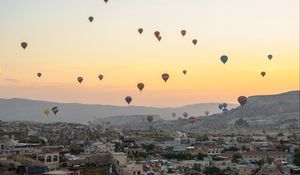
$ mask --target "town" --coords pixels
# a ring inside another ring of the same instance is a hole
[[[53,123],[44,123],[16,121],[0,121],[0,172],[8,174],[19,174],[23,175],[40,174],[87,175],[97,171],[97,174],[140,175],[176,175],[185,174],[189,175],[212,174],[230,174],[249,175],[253,174],[264,175],[287,175],[300,174],[300,152],[296,134],[288,130],[277,133],[266,130],[257,130],[253,132],[240,134],[186,132],[179,130],[167,130],[152,128],[142,130],[130,129],[119,129],[106,124],[96,124],[90,123],[86,125],[82,124],[57,122]]]

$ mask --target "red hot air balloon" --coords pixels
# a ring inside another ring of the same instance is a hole
[[[238,96],[238,101],[241,106],[243,107],[247,102],[248,98],[244,96],[240,96],[239,98]]]
[[[263,78],[266,74],[267,73],[263,71],[262,73],[261,71],[261,75]]]
[[[129,105],[131,103],[132,99],[132,97],[131,96],[127,96],[126,98],[125,96],[125,100]]]
[[[191,41],[193,42],[192,43],[195,45],[197,44],[197,40],[195,39]]]
[[[77,80],[79,83],[82,83],[83,79],[83,77],[78,77]]]
[[[160,32],[159,31],[155,31],[154,34],[157,38],[160,36]]]
[[[181,30],[182,37],[183,36],[187,35],[186,34],[186,30]]]
[[[138,31],[141,35],[143,33],[143,29],[141,28],[139,28]]]
[[[142,83],[138,83],[137,86],[140,91],[142,91],[144,88],[144,84]]]
[[[21,47],[24,49],[26,49],[27,45],[28,46],[27,42],[21,42]]]
[[[197,120],[197,118],[193,116],[189,118],[189,122],[192,124],[194,124]]]
[[[165,73],[163,75],[162,73],[162,78],[166,83],[169,78],[169,74]]]

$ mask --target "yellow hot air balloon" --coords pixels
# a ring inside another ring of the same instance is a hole
[[[48,109],[44,109],[44,113],[47,118],[50,113],[50,110]]]

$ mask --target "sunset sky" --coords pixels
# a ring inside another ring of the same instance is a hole
[[[0,0],[0,98],[25,98],[61,102],[95,103],[100,104],[127,105],[123,98],[128,95],[133,97],[132,105],[153,106],[177,106],[196,103],[217,102],[235,103],[238,96],[243,95],[248,96],[262,94],[274,94],[299,89],[299,0],[114,0],[109,0],[106,5],[103,0]],[[166,84],[162,79],[161,73],[170,73],[170,78]],[[143,82],[145,87],[143,92],[139,92],[136,86],[138,82]],[[220,55],[227,55],[229,59],[225,66],[220,60]],[[153,33],[157,30],[161,32],[162,39],[159,43]],[[25,50],[20,46],[21,41],[26,41],[29,45]],[[76,81],[77,76],[82,76],[84,80],[81,85]],[[179,32],[184,28],[188,33],[183,38]],[[137,31],[140,27],[145,29],[141,36]],[[101,73],[105,76],[101,82],[97,77]],[[91,24],[88,20],[88,16],[93,16],[94,20]],[[197,39],[198,43],[195,47],[192,43],[192,39]],[[36,76],[37,72],[43,72],[41,79]],[[267,57],[271,53],[274,58],[270,61]],[[267,75],[263,78],[260,74],[264,70]],[[188,71],[186,76],[181,73],[184,69]]]

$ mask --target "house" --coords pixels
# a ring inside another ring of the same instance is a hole
[[[230,167],[231,167],[231,159],[227,157],[222,156],[218,156],[212,160],[212,166],[216,167],[222,170],[227,168]]]
[[[220,155],[224,150],[223,146],[218,145],[216,146],[208,146],[207,149],[207,155]]]

